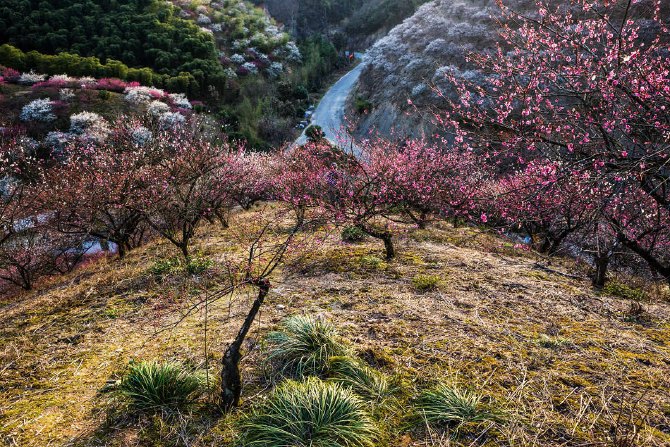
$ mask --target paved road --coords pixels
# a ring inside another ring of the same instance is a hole
[[[361,63],[337,81],[325,94],[318,105],[312,117],[311,124],[320,126],[323,130],[327,139],[334,144],[349,148],[351,145],[351,140],[344,130],[346,126],[344,115],[346,101],[349,95],[355,86],[365,65]],[[306,144],[307,138],[303,132],[300,137],[296,140],[295,145]]]

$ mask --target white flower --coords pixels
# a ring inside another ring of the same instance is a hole
[[[187,109],[191,109],[193,107],[192,106],[185,94],[181,93],[176,93],[174,94],[169,94],[169,97],[175,106],[179,108]]]
[[[232,68],[229,67],[224,70],[224,76],[228,79],[234,79],[238,77],[236,73]]]
[[[110,132],[107,122],[98,114],[91,112],[82,112],[71,116],[70,117],[70,133],[82,137],[86,140],[91,140],[97,142],[101,142],[105,140]]]
[[[211,31],[219,33],[223,31],[223,29],[222,24],[218,23],[211,25],[210,30],[211,28]]]
[[[20,120],[25,121],[53,122],[57,118],[53,112],[53,103],[50,99],[46,98],[44,99],[38,99],[31,102],[23,107],[20,116]]]
[[[160,115],[159,120],[159,125],[161,129],[165,130],[182,124],[185,122],[185,118],[182,114],[175,112],[167,112]]]
[[[150,103],[148,107],[147,112],[154,117],[158,117],[164,113],[171,111],[169,107],[166,103],[156,100],[155,100]]]
[[[243,63],[241,67],[246,70],[251,74],[258,74],[258,67],[254,64],[250,62]]]
[[[140,146],[144,146],[151,141],[153,137],[151,131],[147,128],[143,126],[139,126],[131,131],[131,137],[134,143]]]
[[[73,136],[68,133],[65,133],[57,131],[52,131],[47,134],[42,143],[47,147],[53,150],[61,150],[65,148],[65,146],[73,140]]]
[[[59,90],[59,99],[63,101],[69,101],[75,98],[75,94],[73,90],[70,88],[63,88]]]
[[[282,63],[278,62],[273,62],[266,70],[269,76],[273,78],[279,77],[283,71],[284,68]]]
[[[50,81],[60,82],[67,83],[73,83],[79,81],[75,78],[73,78],[65,74],[60,74],[62,75],[55,75],[50,78]]]
[[[202,25],[208,25],[212,23],[212,20],[207,16],[201,13],[196,20],[197,24]]]
[[[96,83],[97,81],[95,78],[91,77],[81,77],[79,80],[80,85],[83,87],[85,87]]]
[[[125,90],[125,97],[126,101],[138,104],[141,103],[145,103],[149,102],[158,97],[166,96],[163,90],[151,87],[139,86],[135,87],[127,87]]]
[[[39,82],[43,82],[47,77],[44,75],[34,73],[34,71],[30,71],[29,73],[22,73],[18,80],[18,83],[24,85],[32,85]]]
[[[230,58],[231,61],[236,64],[240,65],[244,63],[246,61],[243,55],[239,54],[233,54]]]

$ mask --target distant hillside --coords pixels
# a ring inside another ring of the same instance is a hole
[[[464,77],[476,80],[483,77],[466,59],[467,53],[487,51],[498,41],[497,22],[501,17],[496,0],[434,0],[420,7],[415,14],[396,27],[385,37],[377,42],[368,52],[367,66],[361,76],[355,107],[361,113],[352,118],[358,121],[357,134],[363,135],[373,130],[388,135],[421,137],[432,134],[432,112],[443,103],[434,90],[445,91],[445,70],[452,70]],[[535,3],[529,0],[504,0],[505,5],[519,12],[533,12]],[[417,109],[423,113],[407,113]]]
[[[370,46],[378,39],[384,36],[392,28],[414,13],[419,5],[423,4],[428,0],[346,0],[334,2],[327,0],[255,0],[255,4],[264,5],[270,14],[289,28],[294,35],[301,37],[322,33],[330,34],[336,42],[343,46],[349,46],[362,50]]]

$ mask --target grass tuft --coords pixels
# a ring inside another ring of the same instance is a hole
[[[323,376],[328,368],[328,358],[335,356],[340,356],[346,354],[346,349],[340,339],[334,326],[322,320],[304,316],[293,316],[284,320],[281,324],[281,329],[268,335],[267,340],[271,347],[268,355],[268,359],[272,365],[276,375],[285,377],[302,378],[308,376]]]
[[[483,403],[481,395],[472,391],[458,387],[445,384],[441,384],[421,393],[415,404],[418,415],[431,428],[446,428],[450,426],[458,426],[462,424],[496,420],[497,416],[488,409]]]
[[[367,402],[376,406],[383,406],[389,402],[397,390],[397,386],[393,385],[385,375],[378,371],[364,364],[359,360],[344,356],[329,358],[329,370],[331,374],[331,380],[351,388],[355,393]]]
[[[186,369],[182,364],[175,362],[155,362],[143,362],[131,363],[126,374],[122,379],[118,389],[120,394],[129,401],[134,409],[144,412],[171,412],[177,410],[183,410],[193,403],[201,394],[203,390],[201,378],[196,374]]]
[[[377,429],[365,410],[365,404],[349,389],[334,383],[328,383],[312,377],[303,382],[287,381],[275,390],[266,401],[253,410],[252,414],[243,420],[241,427],[240,446],[245,447],[274,447],[297,446],[328,447],[374,447],[377,436]]]
[[[412,279],[413,286],[419,291],[422,292],[426,292],[434,290],[437,288],[440,281],[440,277],[435,275],[419,274]]]

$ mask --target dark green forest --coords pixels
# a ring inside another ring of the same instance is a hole
[[[34,0],[3,0],[0,4],[0,42],[9,43],[25,51],[35,50],[47,54],[67,52],[83,56],[95,56],[104,62],[108,59],[115,59],[131,67],[149,67],[161,74],[177,75],[181,72],[191,72],[197,78],[222,72],[213,38],[192,22],[175,16],[175,8],[161,0],[60,0],[56,1]]]

